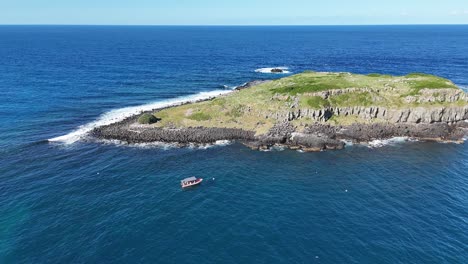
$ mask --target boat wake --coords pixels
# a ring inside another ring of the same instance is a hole
[[[255,72],[259,73],[274,74],[286,74],[290,73],[289,68],[287,67],[274,67],[270,68],[260,68],[255,70]],[[272,72],[273,69],[280,69],[283,71],[281,72]]]
[[[108,125],[119,122],[127,118],[145,111],[149,111],[162,108],[179,105],[185,103],[194,102],[209,99],[224,94],[232,92],[232,90],[216,90],[208,92],[203,92],[187,96],[164,100],[137,106],[128,107],[112,110],[103,114],[95,121],[82,125],[75,130],[65,135],[49,139],[47,140],[50,142],[57,142],[67,144],[72,144],[84,138],[91,131],[95,128]]]

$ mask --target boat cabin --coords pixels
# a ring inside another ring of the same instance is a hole
[[[187,178],[181,181],[181,185],[183,188],[193,186],[199,184],[204,179],[198,179],[195,177],[191,177]]]

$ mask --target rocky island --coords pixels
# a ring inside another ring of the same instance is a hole
[[[236,140],[254,149],[268,149],[277,144],[306,151],[317,151],[329,149],[340,149],[344,147],[344,141],[363,142],[394,137],[405,137],[423,140],[461,142],[467,134],[468,122],[468,95],[447,79],[427,74],[415,73],[404,76],[396,76],[377,74],[360,75],[360,74],[310,71],[271,81],[256,81],[240,87],[231,93],[207,100],[175,106],[163,109],[156,109],[111,125],[95,128],[91,135],[101,139],[113,139],[132,143],[155,142],[168,142],[182,144],[207,144],[222,140]]]

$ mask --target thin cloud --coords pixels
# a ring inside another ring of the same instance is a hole
[[[468,15],[468,10],[452,10],[454,11],[450,12],[450,15],[455,16],[463,16]]]

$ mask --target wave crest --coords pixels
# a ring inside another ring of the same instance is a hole
[[[49,139],[47,140],[50,142],[57,142],[67,144],[72,144],[82,139],[91,131],[95,128],[108,125],[122,121],[127,118],[145,111],[149,111],[162,108],[179,105],[185,103],[194,102],[209,99],[224,94],[232,92],[231,90],[214,90],[216,91],[202,92],[197,94],[154,102],[138,106],[128,107],[112,110],[101,115],[94,121],[80,126],[75,130],[65,135]]]
[[[411,139],[407,137],[394,137],[394,138],[379,140],[375,140],[371,141],[366,144],[369,148],[378,148],[390,145],[394,145],[406,142],[411,141]]]

